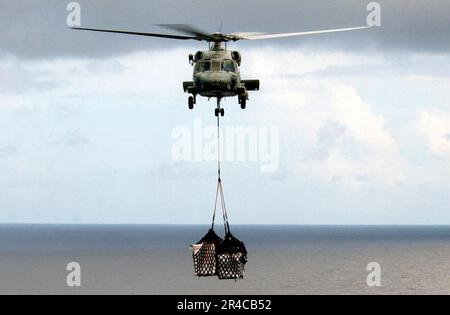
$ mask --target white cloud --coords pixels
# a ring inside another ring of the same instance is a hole
[[[141,52],[101,60],[91,59],[60,59],[52,61],[45,61],[29,62],[22,67],[35,77],[35,82],[59,82],[47,91],[42,91],[42,95],[61,96],[77,96],[96,95],[116,97],[125,97],[130,95],[147,97],[151,99],[157,96],[172,96],[175,89],[179,94],[183,94],[182,81],[190,79],[192,75],[190,67],[187,62],[187,50],[181,49],[171,49],[163,53],[159,51]]]
[[[297,162],[297,168],[302,175],[316,176],[326,181],[339,181],[352,187],[357,187],[368,184],[381,186],[390,185],[396,185],[404,181],[406,176],[406,160],[401,157],[396,140],[385,125],[384,118],[373,110],[373,107],[362,100],[355,89],[350,86],[343,85],[333,80],[292,84],[287,85],[295,88],[281,90],[273,95],[272,102],[276,99],[281,99],[283,103],[291,104],[291,111],[280,120],[280,124],[289,126],[289,136],[294,138],[288,141],[300,143],[301,150],[296,151],[290,151],[290,154],[298,154]],[[324,140],[324,131],[328,128],[327,134],[328,140]],[[304,152],[310,152],[309,156]]]
[[[0,148],[0,158],[9,157],[14,155],[18,152],[18,148],[14,146],[8,145],[7,146],[1,147]]]
[[[314,200],[329,192],[329,185],[355,201],[369,191],[371,195],[361,202],[366,211],[381,205],[376,211],[389,223],[390,211],[396,212],[402,223],[403,214],[400,209],[416,211],[415,218],[421,218],[424,204],[445,208],[445,201],[433,197],[449,187],[450,165],[444,157],[449,157],[448,137],[450,132],[448,80],[444,77],[414,75],[417,69],[414,65],[404,74],[402,66],[396,65],[387,75],[384,71],[392,61],[376,55],[350,54],[335,52],[316,54],[297,50],[254,49],[243,51],[243,79],[261,79],[262,91],[251,93],[247,111],[241,111],[235,99],[225,102],[226,114],[223,125],[280,127],[280,172],[269,176],[277,181],[266,186],[270,191],[257,206],[269,213],[274,191],[269,185],[277,186],[284,205],[296,204],[295,198],[304,198],[306,208],[321,208]],[[44,189],[51,195],[66,196],[67,187],[75,187],[78,195],[84,196],[81,206],[88,214],[98,203],[100,195],[109,200],[111,186],[116,188],[115,198],[121,201],[135,199],[137,207],[151,208],[153,200],[171,201],[173,191],[181,191],[188,181],[211,177],[215,165],[166,163],[170,160],[170,133],[172,127],[182,124],[190,125],[194,118],[214,119],[205,99],[199,99],[198,109],[187,112],[181,81],[191,79],[192,73],[186,57],[197,48],[149,51],[102,59],[69,59],[24,61],[12,58],[0,60],[0,69],[9,74],[1,79],[0,112],[0,153],[9,157],[0,159],[0,179],[7,184],[16,182],[27,206],[39,199],[46,211],[53,211],[44,197],[36,195],[27,199],[23,184],[27,179],[29,191]],[[132,197],[142,186],[156,192],[151,201]],[[244,172],[230,165],[229,176],[239,180]],[[269,177],[245,176],[249,187],[256,187],[254,178],[265,180]],[[353,204],[346,213],[361,217],[361,209]],[[193,200],[193,204],[206,203],[209,198],[203,194]],[[333,220],[317,221],[317,215],[307,211],[303,214],[317,222],[334,222]],[[309,190],[291,191],[304,186],[310,187],[315,197],[308,199]],[[335,193],[325,204],[340,204]],[[77,147],[54,146],[55,142],[71,145],[89,143]],[[290,217],[279,216],[282,221],[298,220],[295,213]],[[16,201],[4,193],[3,203]],[[418,191],[428,193],[430,197],[413,196]],[[21,148],[16,154],[8,145]],[[154,185],[149,179],[160,181],[161,185]],[[70,203],[67,198],[61,198],[61,204]],[[86,181],[92,181],[92,186],[87,190]],[[382,69],[373,76],[371,69]],[[341,215],[329,212],[332,217]]]
[[[89,139],[78,130],[72,130],[63,134],[56,142],[57,144],[61,144],[71,146],[82,145],[89,144],[90,143]]]
[[[376,104],[370,104],[363,99],[354,85],[342,80],[340,76],[327,75],[318,77],[315,73],[336,69],[360,66],[384,66],[389,63],[383,57],[346,54],[337,52],[325,53],[319,55],[297,51],[278,51],[270,50],[251,51],[247,58],[251,60],[248,69],[252,77],[258,75],[262,82],[262,90],[264,97],[258,98],[257,102],[262,102],[263,106],[258,105],[257,119],[268,122],[275,122],[281,126],[285,136],[284,142],[289,148],[281,158],[301,176],[312,176],[327,182],[336,181],[353,188],[370,185],[381,186],[395,186],[407,181],[410,166],[407,160],[401,156],[396,138],[387,125],[384,117],[374,109]]]
[[[421,112],[419,116],[419,127],[422,132],[426,136],[428,148],[431,154],[436,157],[443,158],[450,158],[450,112],[446,112],[441,110],[435,109],[429,109]]]
[[[33,104],[31,100],[23,96],[19,95],[3,94],[5,95],[0,95],[0,109],[19,109],[25,107],[29,107]]]
[[[243,52],[243,72],[255,77],[274,78],[284,77],[285,78],[302,76],[336,68],[342,69],[350,67],[363,66],[367,67],[372,66],[384,66],[390,64],[383,56],[374,54],[362,55],[364,54],[355,54],[338,51],[323,52],[319,53],[305,50],[306,49],[285,49],[281,50],[273,48],[265,48],[263,49],[253,49]]]
[[[242,116],[242,124],[257,122],[270,125],[279,124],[287,135],[283,144],[288,150],[281,151],[282,155],[299,174],[314,176],[326,181],[339,181],[353,187],[365,185],[396,185],[407,182],[418,182],[411,174],[420,172],[400,153],[401,140],[386,123],[386,118],[376,110],[378,104],[366,101],[356,87],[358,78],[351,75],[353,67],[385,67],[391,63],[385,57],[372,54],[368,55],[339,52],[315,53],[293,49],[281,51],[269,48],[257,49],[251,48],[243,53],[242,78],[260,78],[262,83],[262,92],[251,94],[250,110],[254,107],[252,115]],[[0,97],[0,107],[17,108],[44,103],[55,104],[68,97],[84,101],[106,97],[129,104],[131,96],[145,99],[154,106],[161,100],[176,102],[185,98],[181,88],[181,81],[190,79],[192,74],[186,58],[187,53],[196,50],[192,47],[184,49],[179,48],[162,51],[146,51],[99,60],[91,59],[65,59],[19,62],[13,58],[0,62],[0,68],[19,73],[29,87],[25,94],[14,93],[15,86],[9,86],[10,90]],[[426,112],[421,114],[422,128],[430,140],[430,150],[436,155],[447,156],[450,143],[446,137],[450,132],[445,126],[450,126],[447,120],[443,120],[442,115]],[[85,142],[78,133],[66,134],[66,142],[75,143]],[[439,88],[444,78],[438,81],[428,78],[430,89],[439,82]],[[340,75],[333,75],[333,70],[347,74],[344,81]],[[47,85],[47,89],[37,89],[43,84]],[[318,73],[326,75],[313,76]],[[404,133],[411,131],[405,128]]]

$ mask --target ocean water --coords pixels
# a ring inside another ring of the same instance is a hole
[[[371,227],[357,226],[234,226],[233,233],[246,244],[249,254],[245,280],[238,281],[220,281],[215,278],[196,278],[193,273],[193,265],[189,244],[198,241],[209,229],[205,226],[134,226],[0,225],[0,294],[216,294],[221,295],[244,294],[450,294],[450,227],[421,227],[375,226]],[[67,264],[73,261],[81,263],[82,288],[70,288],[66,286]],[[381,264],[381,287],[371,288],[366,285],[367,272],[366,267],[371,261]]]

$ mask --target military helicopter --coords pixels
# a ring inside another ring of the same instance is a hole
[[[240,69],[242,58],[240,52],[226,49],[229,42],[236,42],[242,40],[258,40],[271,39],[339,32],[359,30],[370,28],[370,26],[365,26],[315,31],[311,31],[291,33],[270,34],[264,33],[246,33],[224,34],[220,32],[209,34],[190,25],[182,24],[161,24],[157,26],[173,30],[185,34],[183,35],[176,35],[153,33],[147,33],[113,30],[85,28],[77,27],[72,29],[78,30],[143,36],[182,40],[191,40],[204,41],[208,43],[208,50],[189,55],[189,63],[194,67],[193,74],[193,81],[189,81],[183,82],[183,86],[184,92],[190,94],[188,98],[188,105],[189,109],[193,109],[197,101],[197,96],[217,99],[217,106],[215,110],[215,116],[224,116],[224,110],[221,106],[221,100],[226,97],[238,97],[238,102],[243,110],[246,108],[247,101],[249,100],[249,91],[257,91],[261,88],[259,80],[241,80]]]

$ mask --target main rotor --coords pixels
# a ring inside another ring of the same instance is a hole
[[[244,39],[238,34],[223,34],[222,32],[218,32],[210,34],[195,27],[190,25],[184,24],[160,24],[156,26],[159,26],[168,29],[177,31],[186,35],[189,35],[190,39],[194,39],[199,41],[203,41],[217,43],[236,41]]]
[[[244,39],[235,34],[229,35],[217,32],[210,35],[209,35],[211,39],[207,41],[217,43],[229,42],[233,42]]]
[[[257,40],[281,38],[290,37],[339,32],[366,29],[370,28],[370,26],[365,26],[335,29],[316,31],[312,31],[289,33],[274,34],[258,33],[253,32],[251,33],[244,33],[224,34],[220,32],[210,34],[190,25],[184,24],[159,24],[157,26],[183,33],[183,35],[152,33],[137,32],[113,30],[86,28],[77,27],[72,29],[100,32],[124,34],[173,39],[182,40],[190,40],[205,41],[211,43],[221,43],[234,42],[242,40]]]

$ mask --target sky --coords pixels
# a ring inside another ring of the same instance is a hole
[[[261,161],[224,161],[223,166],[224,187],[231,224],[450,224],[450,16],[450,2],[443,1],[381,0],[382,26],[368,30],[308,37],[232,43],[229,48],[239,50],[243,57],[241,72],[244,79],[261,79],[261,91],[252,93],[245,112],[241,110],[235,99],[225,100],[224,127],[275,131],[278,168],[273,172],[261,172]],[[194,131],[199,123],[205,128],[214,128],[214,100],[199,99],[195,111],[189,111],[181,83],[192,78],[192,69],[186,56],[207,47],[201,43],[73,31],[66,26],[67,0],[22,1],[0,0],[0,223],[206,224],[210,222],[216,186],[216,161],[177,161],[173,156],[176,130]],[[369,1],[335,0],[304,1],[292,0],[208,1],[204,0],[132,1],[81,1],[82,26],[150,32],[165,31],[154,25],[164,23],[189,23],[211,32],[217,32],[223,22],[223,32],[293,32],[365,25]]]

